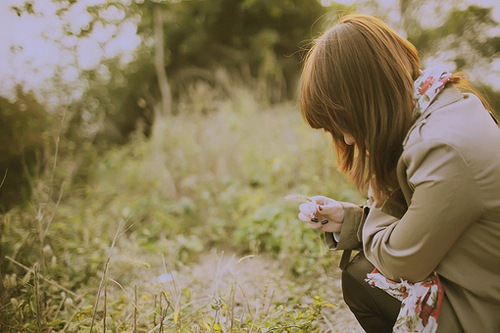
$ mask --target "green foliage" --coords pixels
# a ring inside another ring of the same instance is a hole
[[[318,332],[330,301],[308,295],[325,294],[333,285],[323,280],[338,258],[325,249],[321,235],[297,219],[298,205],[283,201],[286,194],[316,195],[323,194],[344,201],[363,203],[360,194],[336,171],[332,150],[323,132],[311,130],[304,125],[295,102],[280,103],[293,95],[301,60],[298,48],[322,27],[323,22],[312,24],[326,10],[316,1],[275,0],[145,1],[134,1],[129,7],[114,1],[89,8],[95,20],[78,35],[88,36],[97,22],[105,23],[99,13],[109,6],[117,6],[129,19],[140,13],[139,32],[145,41],[136,59],[124,68],[117,59],[109,59],[98,69],[82,73],[89,86],[79,101],[72,102],[62,119],[58,112],[52,115],[28,93],[13,103],[1,99],[3,153],[1,161],[8,166],[19,151],[33,158],[27,179],[32,196],[29,205],[13,207],[0,218],[0,299],[0,330],[15,331],[45,330],[79,332],[101,331],[105,328],[115,331],[133,331],[132,317],[138,310],[138,330],[148,331],[163,322],[163,332],[275,331]],[[440,29],[415,28],[410,37],[428,56],[436,44],[452,35],[470,45],[483,56],[496,57],[499,49],[496,36],[480,40],[474,38],[486,27],[494,26],[488,10],[472,6],[468,11],[454,10]],[[152,59],[153,9],[158,6],[162,9],[165,31],[167,69],[173,89],[177,115],[154,119],[159,94]],[[225,251],[240,256],[254,256],[276,263],[277,268],[261,267],[238,276],[236,268],[219,273],[193,271],[205,261],[204,254]],[[249,297],[240,276],[256,279],[266,270],[289,290],[273,298],[265,283],[254,285],[260,295]],[[353,9],[333,3],[330,16]],[[103,275],[109,296],[96,294]],[[466,54],[455,59],[460,68],[471,62]],[[497,109],[498,93],[485,87],[485,93],[494,97],[492,105]],[[8,177],[0,193],[6,211],[7,184]],[[63,2],[61,13],[69,9],[76,1]],[[140,288],[138,300],[134,300],[133,286]],[[127,228],[113,238],[119,225]],[[20,14],[30,9],[16,6]],[[106,304],[92,307],[104,299]]]
[[[63,134],[74,146],[75,151],[81,149],[81,144],[90,142],[104,146],[125,143],[133,131],[139,128],[149,136],[160,99],[157,74],[154,64],[154,10],[160,7],[165,43],[164,56],[168,77],[176,104],[175,112],[184,112],[183,101],[190,98],[193,89],[199,91],[197,87],[201,83],[227,97],[232,95],[231,82],[238,80],[252,86],[253,93],[263,102],[281,102],[295,96],[297,77],[302,63],[298,45],[311,37],[310,27],[325,11],[317,0],[298,1],[294,0],[265,1],[221,0],[197,1],[99,1],[89,4],[76,0],[56,2],[57,11],[53,19],[60,19],[63,39],[77,44],[73,49],[59,38],[52,42],[66,52],[73,55],[81,42],[100,36],[99,47],[106,51],[127,24],[137,25],[137,33],[142,39],[142,43],[134,55],[125,59],[119,54],[113,57],[105,54],[93,68],[81,68],[78,62],[63,65],[53,79],[52,86],[42,91],[58,96],[60,103],[69,103],[68,123]],[[21,5],[11,7],[20,16],[39,16],[32,1],[26,1]],[[88,23],[76,24],[67,20],[82,7],[90,17]],[[78,80],[68,85],[62,78],[68,69],[78,72]],[[102,37],[102,31],[115,31],[111,38]],[[225,73],[231,73],[229,80],[219,74],[221,67]]]
[[[289,0],[264,1],[256,0],[240,0],[236,1],[220,0],[198,2],[184,1],[176,3],[162,3],[166,18],[166,41],[169,52],[169,63],[168,72],[175,74],[176,68],[196,67],[201,68],[220,66],[227,68],[239,68],[243,65],[247,65],[256,70],[263,61],[263,55],[270,47],[280,59],[278,63],[283,64],[286,60],[285,56],[291,56],[296,53],[298,43],[310,37],[310,27],[325,11],[316,0],[303,1]],[[151,31],[145,27],[150,25],[150,15],[143,15],[143,31]],[[143,6],[150,8],[157,5],[146,1]],[[294,62],[298,62],[294,55]]]
[[[59,192],[60,187],[50,182],[56,179],[65,179],[66,165],[71,169],[71,155],[59,157],[55,174],[42,177],[30,209],[14,209],[2,217],[2,235],[0,242],[3,253],[13,260],[1,258],[3,283],[2,302],[10,305],[0,310],[5,327],[20,330],[35,331],[39,322],[45,328],[85,331],[89,329],[92,316],[103,316],[103,312],[92,310],[95,294],[107,256],[117,257],[111,264],[110,275],[127,290],[146,271],[161,264],[161,257],[175,270],[191,265],[204,253],[212,249],[225,250],[243,255],[260,254],[279,261],[281,274],[299,279],[312,278],[335,264],[337,258],[326,251],[319,234],[310,230],[297,217],[297,205],[284,202],[284,196],[293,193],[308,195],[323,193],[344,200],[360,201],[359,196],[333,168],[331,148],[324,133],[312,131],[305,126],[295,105],[290,103],[263,110],[250,93],[242,90],[233,99],[219,100],[219,110],[204,116],[193,111],[157,124],[150,138],[137,131],[128,145],[117,147],[96,159],[92,149],[86,151],[88,164],[86,183],[77,179],[63,188],[61,199],[47,197],[48,191]],[[238,324],[248,329],[252,324],[262,327],[296,326],[295,331],[313,332],[319,313],[314,304],[298,307],[299,298],[278,304],[268,299],[268,317],[252,317],[247,313]],[[211,329],[224,324],[218,319],[223,311],[229,311],[229,295],[224,296],[219,314],[213,316],[207,308],[192,307],[187,290],[178,301],[186,305],[182,310],[171,308],[166,312],[170,317],[165,323],[175,321],[172,313],[178,312],[179,318],[191,318],[187,327],[204,326],[202,317]],[[131,314],[130,295],[124,301],[119,296],[123,289],[117,288],[110,297],[108,304],[108,329],[130,330],[130,321],[124,324],[123,319]],[[145,299],[140,308],[148,315],[141,320],[142,328],[150,327],[155,306]],[[18,264],[33,269],[35,263],[39,268],[39,274],[57,285],[44,282]],[[129,227],[120,235],[114,247],[110,247],[119,222]],[[82,296],[61,294],[61,287]],[[128,256],[143,256],[148,259],[129,260]],[[37,311],[36,297],[44,300]],[[183,328],[175,322],[172,327]]]
[[[442,19],[443,23],[431,28],[423,28],[415,17],[411,17],[412,13],[414,14],[418,7],[404,14],[407,18],[407,22],[412,22],[407,24],[408,38],[414,44],[424,57],[433,56],[446,50],[451,51],[455,54],[454,59],[442,59],[442,61],[450,60],[455,61],[457,70],[470,69],[474,68],[479,63],[486,62],[490,62],[500,54],[496,37],[491,35],[488,31],[498,26],[499,22],[496,22],[492,17],[491,8],[486,8],[475,5],[471,5],[464,9],[458,8],[454,8],[445,15]]]
[[[314,275],[320,266],[327,267],[335,264],[335,257],[324,257],[324,240],[320,234],[309,229],[306,224],[298,220],[296,210],[292,210],[284,204],[276,204],[272,205],[266,205],[257,209],[252,215],[243,217],[235,232],[234,242],[239,245],[240,250],[251,253],[268,253],[278,258],[284,263],[289,266],[290,272],[295,276],[303,276]]]
[[[53,116],[47,113],[43,106],[38,103],[32,93],[23,93],[19,87],[17,100],[12,102],[4,98],[0,97],[0,181],[0,211],[6,212],[14,206],[23,204],[30,199],[32,182],[40,173],[45,166],[47,157],[45,152],[51,145],[49,139],[54,132],[53,123]]]

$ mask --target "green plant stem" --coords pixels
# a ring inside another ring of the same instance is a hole
[[[97,292],[95,304],[93,310],[92,319],[90,329],[90,333],[92,333],[95,319],[96,312],[99,302],[100,294],[103,284],[107,279],[107,274],[112,253],[112,251],[116,243],[116,241],[119,235],[121,235],[121,231],[123,226],[125,222],[121,221],[115,234],[109,253],[104,269],[103,275]]]
[[[137,285],[135,285],[134,300],[134,327],[133,332],[136,333],[137,327]]]
[[[264,333],[270,332],[276,330],[281,330],[289,328],[298,328],[300,329],[304,327],[302,326],[293,325],[290,325],[286,326],[276,327],[263,332]]]
[[[41,322],[40,305],[39,286],[38,265],[36,262],[33,268],[34,272],[35,290],[36,313],[37,321],[37,332],[40,333],[41,331]]]

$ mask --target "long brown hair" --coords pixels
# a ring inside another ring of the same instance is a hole
[[[380,20],[372,16],[360,14],[351,14],[344,17],[333,27],[316,40],[306,59],[301,78],[300,106],[302,115],[308,124],[314,128],[321,128],[331,134],[340,164],[340,170],[347,172],[360,189],[371,183],[377,200],[385,197],[398,186],[395,170],[403,149],[402,142],[413,122],[412,115],[412,104],[413,82],[419,75],[419,57],[415,47]],[[344,142],[344,133],[352,135],[356,143],[353,147]]]

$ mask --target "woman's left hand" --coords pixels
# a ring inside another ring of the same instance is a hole
[[[344,216],[344,210],[341,204],[337,201],[327,197],[321,196],[315,196],[310,198],[311,202],[299,205],[300,212],[298,217],[301,220],[309,223],[309,227],[312,229],[328,232],[340,232]]]

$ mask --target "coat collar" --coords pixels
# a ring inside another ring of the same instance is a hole
[[[412,126],[408,132],[403,142],[403,146],[405,146],[412,131],[423,122],[436,110],[458,101],[463,98],[462,94],[458,88],[452,85],[452,86],[447,87],[440,92],[436,97],[436,98],[430,106],[417,118]]]

